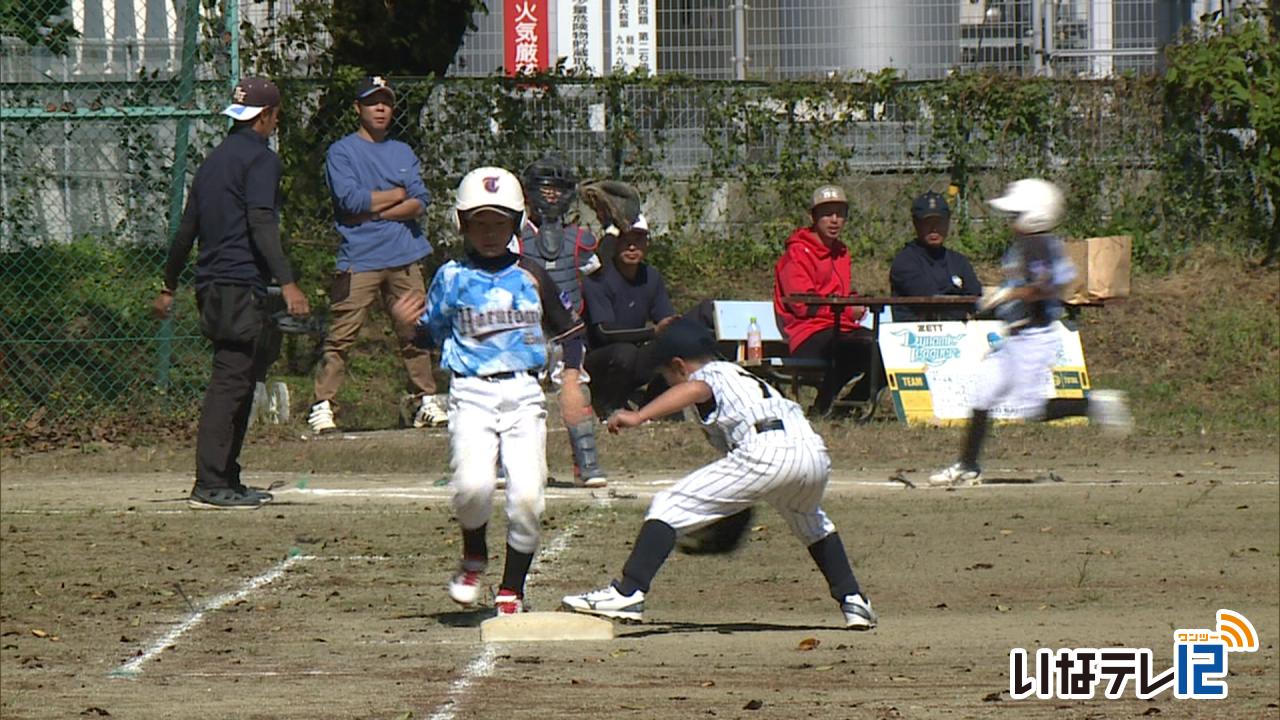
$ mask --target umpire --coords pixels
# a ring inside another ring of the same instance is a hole
[[[276,85],[266,78],[246,77],[234,88],[232,102],[222,113],[235,120],[230,134],[208,156],[196,173],[178,231],[169,249],[162,289],[152,305],[157,318],[168,316],[177,284],[195,240],[199,237],[195,281],[201,331],[213,344],[213,367],[202,408],[197,437],[196,481],[187,504],[195,509],[253,509],[272,499],[270,494],[241,483],[239,457],[248,424],[256,373],[255,350],[268,319],[264,304],[267,285],[273,277],[280,283],[288,313],[297,316],[309,314],[309,305],[282,250],[279,228],[281,161],[267,145],[279,122],[281,96]]]

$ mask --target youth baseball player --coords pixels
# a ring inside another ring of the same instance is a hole
[[[620,579],[600,590],[563,597],[563,606],[572,611],[632,621],[641,620],[650,583],[682,535],[741,513],[760,501],[768,502],[784,517],[794,535],[803,542],[828,583],[831,595],[841,606],[848,629],[871,630],[878,621],[869,601],[862,593],[836,529],[820,505],[831,467],[823,439],[813,430],[800,407],[760,379],[732,363],[716,360],[716,343],[705,325],[684,318],[673,321],[655,340],[655,363],[672,388],[637,411],[618,411],[609,418],[608,429],[613,433],[693,406],[711,443],[727,455],[687,476],[654,497]]]
[[[564,368],[560,400],[566,424],[578,423],[591,413],[577,380],[583,354],[582,322],[560,302],[557,286],[540,266],[509,251],[508,242],[520,225],[525,208],[523,192],[516,177],[502,168],[483,167],[466,174],[459,187],[453,216],[465,241],[465,258],[448,262],[437,271],[425,299],[419,294],[402,297],[392,308],[396,318],[417,323],[421,342],[431,341],[442,348],[442,364],[452,372],[449,397],[449,421],[453,492],[452,505],[462,531],[463,551],[459,569],[447,585],[452,600],[467,607],[478,602],[487,561],[486,527],[492,511],[499,460],[507,470],[506,509],[508,524],[505,570],[494,603],[498,614],[522,613],[525,580],[539,541],[540,516],[544,508],[546,408],[538,373],[545,365],[548,339],[563,346]]]
[[[597,241],[590,231],[578,224],[566,224],[566,215],[576,196],[577,180],[564,160],[555,156],[548,156],[533,163],[524,171],[523,184],[528,212],[519,234],[512,242],[513,250],[543,267],[556,284],[562,302],[581,317],[583,313],[582,277],[599,270],[601,263],[595,252]],[[577,425],[567,426],[574,465],[574,484],[595,489],[607,485],[607,475],[600,469],[595,432],[595,420],[593,415]],[[554,348],[550,352],[549,378],[553,385],[560,386],[563,362]],[[589,387],[590,377],[583,371],[578,379],[585,390]]]
[[[1049,399],[1047,377],[1060,350],[1061,341],[1055,326],[1062,313],[1061,293],[1077,272],[1064,252],[1062,241],[1052,232],[1062,218],[1065,198],[1055,185],[1040,179],[1023,179],[1009,185],[1003,195],[989,202],[994,209],[1012,215],[1013,241],[1002,262],[1006,278],[1000,289],[979,303],[978,312],[992,311],[1007,324],[1008,336],[983,360],[962,454],[958,462],[932,475],[929,481],[933,486],[970,486],[980,484],[982,473],[977,460],[990,425],[990,411],[998,405],[1010,406],[1021,418],[1048,420],[1071,416],[1087,416],[1111,430],[1127,433],[1132,423],[1124,393],[1116,391],[1094,390],[1084,399]]]

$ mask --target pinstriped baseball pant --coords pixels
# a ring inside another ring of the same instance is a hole
[[[834,532],[835,527],[820,505],[829,478],[830,462],[825,447],[817,436],[792,438],[774,430],[783,437],[779,440],[770,439],[771,433],[762,433],[722,458],[687,475],[670,488],[657,494],[651,504],[645,520],[660,520],[675,529],[679,536],[763,501],[774,507],[786,521],[792,532],[806,547]]]

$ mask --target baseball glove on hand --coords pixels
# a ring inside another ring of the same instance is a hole
[[[640,196],[634,187],[622,182],[610,180],[581,184],[580,189],[581,197],[589,206],[622,232],[628,231],[639,217],[641,210]]]
[[[685,554],[698,555],[728,554],[738,549],[750,530],[753,517],[753,509],[749,507],[686,534],[677,541],[677,550]]]

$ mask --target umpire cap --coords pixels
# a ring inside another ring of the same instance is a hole
[[[232,94],[232,102],[221,113],[238,121],[251,120],[259,115],[266,108],[278,106],[282,100],[278,87],[269,79],[262,77],[250,76],[242,79],[234,88]]]
[[[718,357],[718,350],[716,342],[709,329],[703,324],[689,318],[678,318],[659,333],[655,341],[652,356],[653,370],[669,364],[673,358],[696,359]]]

